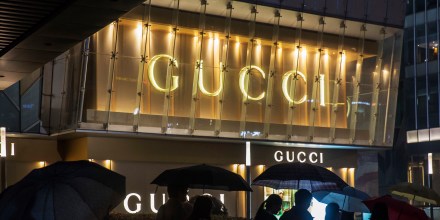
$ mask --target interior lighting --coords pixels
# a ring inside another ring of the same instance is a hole
[[[324,78],[325,76],[324,74],[320,74],[319,78],[320,88],[320,105],[324,107],[325,107],[325,82]]]
[[[432,153],[428,153],[428,174],[433,174],[433,170],[432,157]]]
[[[1,140],[0,147],[0,156],[2,157],[6,157],[6,128],[4,127],[0,127],[0,142]]]
[[[15,143],[11,143],[11,156],[15,156]]]
[[[246,166],[251,166],[251,150],[250,152],[251,145],[250,141],[246,141]]]

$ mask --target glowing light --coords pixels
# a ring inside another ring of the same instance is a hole
[[[290,103],[299,104],[303,103],[304,102],[307,100],[307,94],[306,94],[298,101],[293,100],[289,93],[288,88],[289,77],[296,72],[294,71],[288,71],[283,75],[282,86],[282,90],[285,97]],[[306,78],[304,74],[298,71],[296,71],[297,75],[301,77],[304,81],[306,84],[307,82]]]
[[[141,39],[142,37],[142,24],[141,22],[137,22],[137,26],[135,32],[137,39]]]
[[[134,112],[133,110],[133,115],[137,115],[139,112],[139,108],[135,108]]]
[[[220,73],[219,87],[216,91],[212,92],[207,91],[205,87],[204,88],[203,77],[203,60],[199,61],[201,62],[195,62],[198,63],[199,73],[199,78],[198,82],[200,90],[202,93],[208,96],[218,96],[222,90],[223,86],[223,82],[224,74],[223,69],[224,68],[220,68]],[[220,67],[222,66],[222,63],[220,61]],[[197,64],[196,67],[197,69]]]
[[[253,97],[249,95],[245,88],[249,81],[249,78],[248,73],[249,73],[251,69],[256,69],[262,76],[265,80],[265,73],[261,68],[257,66],[251,65],[250,68],[246,67],[242,68],[239,73],[240,77],[239,78],[239,86],[242,93],[248,99],[256,101],[263,99],[265,96],[265,92],[263,92],[257,97]]]
[[[305,59],[307,56],[307,51],[305,47],[303,47],[301,52],[302,58],[303,59]]]
[[[106,167],[111,170],[112,169],[111,164],[112,166],[112,161],[110,160],[105,160]]]
[[[176,66],[174,67],[178,68],[178,63],[172,56],[165,54],[162,54],[152,57],[148,65],[148,76],[151,83],[154,88],[161,92],[173,91],[178,88],[178,81],[179,77],[177,76],[172,76],[172,83],[171,88],[161,88],[156,81],[154,75],[154,68],[156,61],[162,58],[164,58],[169,59],[173,66]]]
[[[246,166],[251,166],[251,150],[250,152],[251,145],[249,141],[247,141],[246,144]]]
[[[433,170],[432,157],[432,153],[428,153],[428,174],[433,174]]]
[[[15,156],[15,143],[11,143],[11,156]]]
[[[141,196],[139,194],[135,193],[131,193],[127,195],[124,200],[124,207],[127,212],[131,214],[134,214],[140,211],[141,209]],[[138,200],[138,202],[136,204],[136,209],[132,211],[128,205],[128,200],[133,196],[135,196]],[[153,195],[153,199],[151,200],[153,203],[154,205],[154,194],[149,194],[151,199],[151,195]],[[155,211],[152,208],[153,212]],[[154,213],[157,213],[157,209],[156,212]]]
[[[41,161],[39,162],[40,168],[41,168],[46,166],[46,162],[45,161]]]
[[[224,199],[225,195],[224,194],[220,194],[220,201],[224,204],[225,204]]]
[[[325,78],[324,80],[325,75],[324,74],[320,74],[320,80],[319,78],[320,82],[320,104],[321,106],[325,106]]]
[[[1,140],[0,151],[1,151],[0,154],[1,157],[6,157],[6,129],[5,127],[1,127],[0,130],[0,142]]]

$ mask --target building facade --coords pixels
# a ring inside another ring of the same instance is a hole
[[[31,166],[27,163],[32,157],[18,154],[33,148],[32,141],[36,138],[43,139],[51,153],[39,155],[31,160],[50,162],[58,160],[89,159],[127,176],[127,199],[115,211],[126,213],[154,213],[163,201],[165,190],[149,184],[156,175],[165,169],[200,163],[214,164],[244,175],[245,141],[252,142],[252,160],[251,173],[254,178],[267,167],[277,163],[298,161],[317,164],[332,170],[348,183],[374,195],[378,195],[378,170],[377,151],[391,149],[393,144],[403,36],[402,25],[404,5],[399,1],[315,1],[311,2],[271,1],[152,1],[145,2],[37,70],[26,78],[1,92],[1,119],[8,131],[28,134],[9,138],[16,143],[17,157],[10,159],[10,164],[26,163],[28,168],[12,174],[10,184],[18,180]],[[246,216],[243,192],[208,192],[224,200],[232,216]],[[292,191],[276,191],[268,188],[254,187],[252,206],[253,213],[268,193],[282,193],[287,208],[293,202]]]
[[[439,121],[439,101],[440,59],[438,55],[439,29],[439,13],[438,9],[439,1],[409,1],[407,7],[407,15],[405,19],[405,28],[404,47],[402,59],[403,63],[403,69],[401,77],[402,87],[401,92],[404,98],[401,98],[402,114],[402,123],[397,124],[405,133],[403,145],[399,147],[407,160],[407,167],[401,167],[400,169],[407,169],[408,175],[408,182],[412,182],[431,187],[438,191],[440,190],[439,177],[440,160],[438,131],[440,126]]]

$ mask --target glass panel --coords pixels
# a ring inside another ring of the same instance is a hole
[[[270,42],[264,43],[258,40],[254,46],[252,53],[251,65],[255,66],[257,68],[252,68],[249,75],[249,81],[248,88],[247,92],[249,97],[247,101],[247,105],[246,114],[245,118],[246,124],[245,130],[243,131],[245,135],[254,138],[259,137],[263,135],[264,123],[264,113],[266,102],[267,76],[269,70],[270,58],[271,46]],[[251,97],[256,100],[251,100],[250,96]]]
[[[34,132],[38,133],[40,131],[31,131],[29,130],[37,124],[39,124],[40,118],[40,108],[41,86],[41,78],[34,82],[32,86],[22,95],[21,100],[21,128],[22,132]]]
[[[140,123],[140,127],[161,127],[161,123],[164,104],[164,93],[158,88],[166,88],[166,75],[168,66],[170,62],[168,59],[159,55],[172,55],[168,54],[171,37],[170,29],[165,27],[152,24],[149,36],[149,45],[148,45],[150,57],[147,58],[147,66],[144,72],[144,83],[141,102],[141,106],[140,110],[141,114]],[[155,64],[150,75],[148,68],[153,58],[155,58]],[[179,77],[179,82],[181,81],[180,72],[180,65],[176,75]]]
[[[248,45],[245,38],[237,38],[232,38],[230,43],[229,58],[228,62],[229,66],[229,70],[225,75],[225,81],[222,116],[222,132],[228,132],[226,133],[234,132],[237,138],[238,136],[239,126],[241,110],[241,102],[242,94],[238,85],[239,80],[239,76],[238,74],[242,68],[246,66],[246,53]]]
[[[85,89],[83,116],[82,118],[83,122],[94,124],[101,124],[106,123],[106,114],[105,110],[107,106],[107,97],[108,91],[107,84],[111,58],[113,33],[116,25],[112,23],[92,36],[90,44],[88,65],[87,68],[86,91]],[[102,126],[95,126],[94,129],[102,129]]]
[[[0,106],[0,122],[1,122],[0,126],[2,127],[4,126],[8,132],[20,132],[20,117],[19,106],[13,103],[10,98],[8,94],[1,90],[0,95],[0,103],[2,103]],[[19,94],[18,92],[18,88],[16,91],[18,95]],[[20,83],[17,83],[12,86],[17,85]]]
[[[113,86],[112,93],[113,91],[110,107],[110,113],[109,125],[129,125],[130,127],[119,128],[121,129],[127,129],[131,130],[131,126],[133,125],[133,117],[136,109],[137,83],[139,71],[139,65],[141,64],[140,47],[141,47],[142,27],[140,22],[129,20],[124,20],[119,22],[117,56],[114,73]],[[125,39],[131,39],[129,40],[123,40]]]
[[[175,75],[179,77],[179,87],[171,93],[168,115],[168,127],[170,133],[180,133],[178,134],[186,133],[189,126],[189,121],[191,105],[191,97],[194,75],[194,71],[196,56],[196,48],[194,43],[194,35],[192,35],[183,31],[178,31],[177,37],[174,50],[175,50],[175,58],[178,62],[178,69]]]
[[[207,33],[202,46],[203,51],[201,55],[203,62],[203,66],[202,70],[199,74],[198,91],[199,97],[195,114],[196,115],[195,128],[197,130],[210,131],[214,132],[214,120],[220,119],[219,95],[222,89],[223,81],[220,64],[222,55],[221,45],[223,45],[224,38],[221,40],[212,33]]]

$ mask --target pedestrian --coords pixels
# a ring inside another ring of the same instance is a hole
[[[307,209],[309,208],[312,199],[312,195],[308,190],[304,189],[299,189],[295,194],[295,206],[291,206],[293,207],[288,211],[287,211],[281,216],[280,220],[313,220],[313,218]]]
[[[326,211],[325,220],[340,220],[341,218],[339,211],[339,205],[336,203],[329,203],[326,207]]]
[[[271,194],[260,206],[258,210],[254,219],[255,220],[276,220],[278,219],[274,216],[280,211],[282,203],[282,200],[280,196],[276,194]]]
[[[211,213],[213,205],[211,198],[209,196],[201,195],[196,198],[191,215],[190,216],[187,220],[210,220],[211,218]]]
[[[186,197],[188,192],[188,187],[184,186],[175,186],[169,185],[167,189],[169,199],[165,204],[160,207],[156,216],[156,220],[182,220],[188,218],[192,211],[192,205],[186,201]]]

